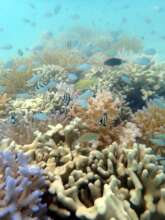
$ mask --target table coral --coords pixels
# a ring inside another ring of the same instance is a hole
[[[43,175],[42,177],[42,172],[37,166],[28,165],[26,158],[21,153],[14,154],[10,152],[0,152],[0,174],[1,178],[0,183],[0,219],[5,220],[9,220],[18,219],[16,220],[34,219],[38,220],[42,219],[46,220],[44,213],[46,207],[41,202],[41,197],[44,193],[40,190],[45,186]]]
[[[101,90],[109,90],[115,93],[115,94],[119,94],[123,96],[130,107],[134,111],[144,106],[148,100],[156,96],[165,96],[165,88],[164,84],[165,80],[165,64],[160,64],[156,62],[148,66],[143,67],[143,66],[131,63],[129,60],[124,65],[113,68],[108,68],[104,66],[99,66],[95,65],[85,74],[84,78],[88,78],[95,77],[97,78],[97,83],[95,87]]]

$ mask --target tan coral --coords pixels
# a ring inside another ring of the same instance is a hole
[[[142,142],[148,145],[152,146],[155,152],[163,154],[165,153],[163,148],[157,145],[155,145],[151,142],[151,138],[157,133],[164,134],[165,132],[164,123],[165,125],[165,108],[162,108],[161,105],[161,99],[160,101],[160,106],[153,102],[149,102],[147,106],[148,107],[143,108],[143,109],[136,112],[133,117],[133,121],[137,126],[139,128],[142,135],[140,139],[141,141]]]
[[[85,218],[89,220],[101,219],[105,220],[114,219],[118,220],[123,219],[130,220],[135,219],[145,220],[150,219],[154,216],[164,215],[162,208],[164,203],[164,199],[165,175],[163,167],[158,164],[156,157],[152,152],[152,149],[140,144],[135,144],[131,146],[114,144],[106,147],[101,151],[98,149],[92,149],[89,144],[83,149],[77,145],[68,146],[65,140],[65,127],[59,125],[55,127],[51,127],[51,130],[44,134],[38,133],[38,138],[30,145],[22,146],[14,145],[9,148],[18,151],[23,151],[31,157],[31,164],[37,164],[43,168],[46,180],[49,185],[50,200],[49,209],[57,215],[64,218],[70,216],[72,212],[81,219]],[[71,128],[73,131],[77,129],[77,125]],[[120,209],[120,214],[118,211],[118,206]]]
[[[73,117],[79,117],[85,123],[87,128],[86,131],[89,132],[93,132],[99,134],[99,139],[98,137],[99,145],[101,146],[105,146],[114,142],[115,141],[122,143],[124,142],[128,143],[128,142],[132,143],[135,139],[135,137],[140,135],[138,128],[135,128],[136,126],[131,123],[120,122],[121,112],[124,104],[118,97],[114,98],[112,94],[110,92],[104,91],[102,92],[98,92],[96,97],[94,98],[89,98],[88,103],[88,109],[84,109],[81,107],[77,105],[73,105],[69,114]],[[131,127],[135,127],[134,131],[137,131],[133,135]],[[103,123],[100,121],[103,120]]]

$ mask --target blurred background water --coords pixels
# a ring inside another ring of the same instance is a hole
[[[164,27],[165,15],[165,0],[140,0],[138,1],[132,0],[77,0],[73,1],[67,0],[6,0],[1,2],[0,7],[0,59],[6,60],[14,56],[21,50],[20,53],[28,54],[35,46],[40,44],[41,38],[44,33],[51,32],[56,37],[61,33],[65,33],[70,27],[77,26],[82,26],[105,32],[123,32],[129,35],[139,37],[144,43],[144,47],[148,48],[149,47],[155,48],[160,58],[165,58],[165,31]]]

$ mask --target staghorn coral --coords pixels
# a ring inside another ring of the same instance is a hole
[[[165,132],[165,109],[163,105],[164,103],[164,99],[156,100],[156,99],[149,102],[148,102],[147,106],[142,109],[143,110],[139,110],[133,115],[133,119],[132,120],[137,126],[139,128],[142,135],[140,139],[141,142],[146,144],[150,146],[154,149],[154,151],[161,154],[165,154],[164,148],[165,147],[161,146],[161,142],[157,144],[155,144],[152,142],[152,138],[153,138],[155,134],[164,134]]]
[[[47,220],[46,216],[44,215],[45,207],[41,202],[41,197],[44,193],[40,190],[43,189],[44,184],[44,179],[42,176],[42,171],[38,167],[29,165],[28,164],[25,156],[19,153],[15,154],[7,151],[8,152],[0,152],[0,174],[1,178],[0,183],[1,187],[0,188],[0,219],[5,220],[10,220],[15,219],[20,220],[33,219],[37,220],[42,219]]]
[[[84,123],[86,123],[86,127],[87,127],[86,131],[95,133],[99,135],[98,140],[98,144],[101,146],[105,146],[112,143],[116,141],[120,143],[126,142],[127,143],[131,143],[135,141],[136,136],[140,136],[139,130],[130,122],[124,123],[126,122],[121,122],[121,118],[124,117],[122,114],[124,107],[124,103],[118,98],[114,98],[110,92],[109,92],[103,91],[105,92],[98,92],[95,98],[89,98],[88,103],[88,109],[84,109],[76,104],[72,106],[72,107],[69,113],[72,117],[77,117],[81,118]],[[134,128],[134,132],[132,132],[132,128]],[[129,114],[127,111],[127,118]]]
[[[74,138],[79,134],[77,125],[82,126],[81,121],[77,119],[70,125],[70,129],[66,129],[60,124],[55,127],[53,127],[44,134],[39,133],[37,137],[31,145],[20,146],[12,143],[10,148],[15,151],[24,151],[31,159],[31,164],[36,164],[43,168],[47,182],[49,185],[48,206],[52,213],[64,219],[74,214],[78,219],[97,220],[101,219],[105,220],[114,219],[118,220],[122,219],[129,220],[151,220],[154,216],[157,220],[164,216],[164,200],[165,178],[164,168],[158,164],[156,156],[153,154],[152,149],[140,144],[133,144],[131,147],[124,144],[120,145],[114,143],[101,151],[97,149],[92,149],[88,143],[85,149],[81,148],[78,144],[73,147],[64,142],[66,133],[66,130],[70,132],[69,136],[75,133]]]

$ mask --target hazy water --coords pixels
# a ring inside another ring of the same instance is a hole
[[[1,2],[0,7],[0,47],[12,45],[14,48],[0,50],[0,59],[6,59],[16,54],[18,49],[23,49],[27,54],[29,49],[38,44],[42,33],[49,31],[53,32],[55,36],[66,31],[70,27],[77,25],[99,29],[100,31],[104,30],[109,31],[123,31],[128,34],[136,36],[143,39],[145,47],[151,47],[157,50],[161,57],[165,57],[165,30],[164,26],[165,18],[165,0],[87,0],[6,0]]]

